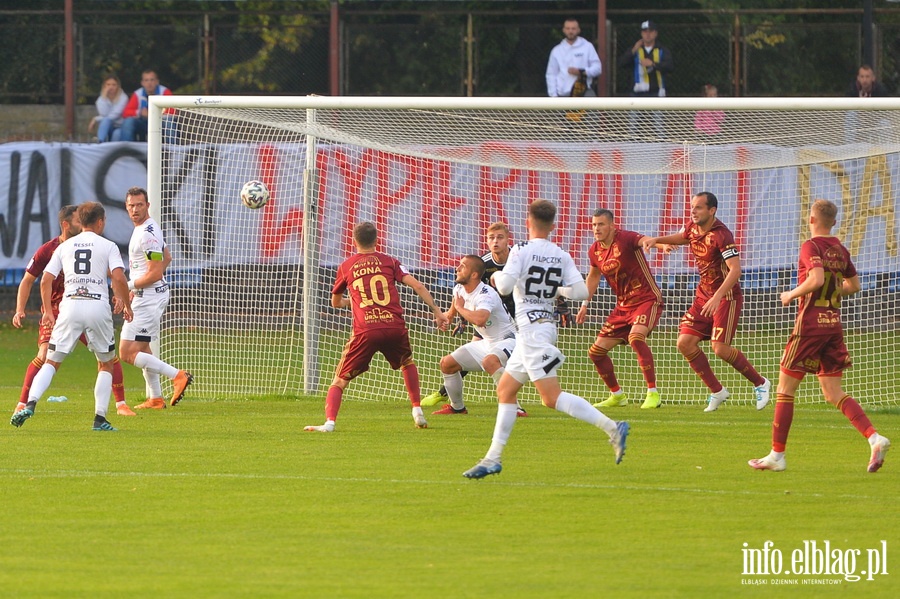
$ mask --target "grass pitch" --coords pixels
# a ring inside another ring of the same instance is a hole
[[[428,430],[415,430],[407,402],[345,402],[335,434],[302,433],[302,425],[322,423],[322,398],[192,402],[190,395],[176,408],[127,418],[109,416],[118,433],[92,433],[94,359],[81,347],[64,364],[47,395],[67,395],[67,403],[39,403],[37,414],[19,430],[0,422],[0,508],[3,515],[0,584],[4,596],[41,597],[598,597],[607,594],[618,597],[827,596],[895,597],[899,595],[900,516],[896,507],[900,454],[890,455],[882,472],[867,475],[868,445],[837,410],[822,406],[797,407],[788,450],[788,470],[782,473],[754,472],[745,463],[768,452],[772,412],[728,405],[709,415],[696,405],[641,411],[636,404],[607,412],[633,424],[626,457],[619,467],[600,431],[545,408],[529,405],[530,416],[518,422],[504,456],[503,474],[473,482],[460,476],[488,449],[496,409],[489,403],[471,404],[469,416],[430,417]],[[744,548],[762,548],[767,540],[782,552],[788,570],[792,552],[810,540],[846,551],[861,550],[856,572],[866,569],[866,549],[887,547],[887,573],[853,583],[833,575],[744,575]],[[0,384],[11,412],[24,370],[34,351],[34,332],[0,328]],[[900,409],[870,408],[868,413],[880,431],[900,444]],[[138,403],[143,385],[138,370],[125,365],[129,404]],[[841,581],[810,586],[806,579]],[[789,591],[776,583],[797,580]]]

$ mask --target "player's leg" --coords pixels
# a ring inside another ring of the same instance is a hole
[[[658,302],[645,302],[634,310],[631,319],[631,327],[628,336],[628,342],[635,354],[647,387],[645,399],[641,406],[642,409],[651,409],[660,407],[661,399],[657,386],[653,354],[646,341],[661,317],[662,307]]]
[[[879,434],[858,402],[842,389],[841,378],[843,370],[849,368],[852,362],[844,342],[842,334],[838,334],[829,343],[823,352],[819,376],[819,382],[826,401],[838,408],[856,429],[868,440],[871,450],[870,460],[867,467],[867,472],[876,472],[882,467],[886,453],[890,446],[890,441],[885,437]]]
[[[113,388],[113,375],[115,354],[112,350],[111,352],[102,352],[96,353],[98,361],[98,373],[94,388],[95,408],[95,413],[92,428],[95,431],[117,431],[106,419],[110,399]]]
[[[371,334],[378,339],[376,346],[377,350],[384,355],[392,369],[401,371],[409,399],[412,406],[412,414],[416,428],[426,429],[428,425],[421,406],[421,393],[419,373],[412,356],[412,352],[407,329],[395,330],[376,331]]]
[[[37,355],[29,364],[26,370],[21,390],[19,399],[13,413],[17,412],[24,409],[28,400],[29,392],[35,377],[45,363],[50,333],[50,328],[47,329],[46,340],[43,336],[44,328],[42,324]]]
[[[118,357],[114,357],[112,361],[112,394],[115,400],[118,415],[123,416],[134,416],[136,415],[127,404],[125,399],[124,382],[124,376],[121,362]]]
[[[480,460],[477,464],[463,473],[464,478],[479,479],[489,475],[498,474],[502,471],[502,454],[510,436],[517,419],[516,405],[518,392],[528,378],[525,372],[517,370],[514,361],[516,355],[514,351],[513,356],[497,386],[498,410],[490,446],[484,458]]]
[[[732,346],[733,341],[738,327],[738,323],[744,299],[740,298],[730,301],[722,300],[713,318],[713,326],[711,338],[711,344],[716,356],[728,363],[738,372],[754,385],[758,410],[763,409],[769,401],[771,382],[760,374],[741,351]]]
[[[326,422],[322,425],[312,425],[304,427],[304,431],[311,432],[333,432],[335,428],[335,423],[341,406],[343,393],[352,379],[368,370],[371,359],[376,351],[375,346],[365,333],[351,335],[344,347],[340,360],[336,368],[335,375],[326,395],[325,414]]]
[[[144,295],[134,297],[132,305],[134,316],[131,322],[124,322],[120,338],[120,356],[122,360],[152,374],[162,375],[173,381],[173,392],[170,405],[175,406],[181,401],[187,387],[193,383],[194,376],[188,371],[176,368],[153,355],[150,344],[153,340],[159,338],[161,317],[168,303],[168,292],[155,293],[151,290],[144,290]],[[165,405],[163,397],[151,398],[136,408],[149,408],[160,409],[160,400]]]
[[[506,365],[515,348],[515,339],[509,339],[498,342],[490,348],[489,352],[481,361],[481,369],[490,375],[496,386],[499,382],[505,370]],[[527,417],[528,413],[517,399],[517,417]]]
[[[783,362],[776,393],[776,401],[773,419],[771,452],[762,458],[749,460],[748,465],[755,469],[763,470],[782,471],[786,469],[786,461],[784,456],[787,441],[792,424],[794,411],[794,404],[797,390],[805,374],[802,370],[789,369],[790,362]]]
[[[588,351],[589,356],[598,374],[610,391],[610,395],[607,399],[595,404],[597,408],[619,407],[627,405],[627,397],[617,381],[612,360],[607,354],[617,345],[626,341],[628,327],[622,319],[623,315],[621,310],[615,309],[608,317]]]

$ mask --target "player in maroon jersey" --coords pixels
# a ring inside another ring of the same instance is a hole
[[[76,206],[65,206],[58,213],[61,234],[40,246],[28,264],[24,275],[18,289],[16,309],[12,321],[15,328],[21,328],[26,315],[25,310],[32,289],[36,280],[40,279],[52,255],[61,242],[82,232],[77,217]],[[19,400],[14,413],[24,409],[33,380],[45,362],[52,326],[46,326],[42,318],[39,328],[38,353],[27,368]],[[118,414],[122,416],[134,416],[135,414],[125,402],[122,366],[117,356],[113,361],[113,390]],[[64,278],[61,273],[52,284],[52,303],[54,316],[58,315],[60,302],[62,301],[64,286]],[[86,339],[83,335],[80,340],[86,345]]]
[[[717,211],[717,198],[712,192],[702,192],[693,196],[691,202],[691,219],[679,233],[659,238],[645,238],[643,244],[646,249],[656,244],[689,245],[700,273],[700,280],[693,303],[681,319],[677,348],[711,392],[705,412],[715,411],[730,395],[712,371],[707,357],[698,344],[709,338],[714,353],[734,368],[755,386],[756,408],[761,411],[769,401],[771,382],[759,374],[742,352],[731,345],[735,334],[743,302],[739,281],[741,270],[739,252],[731,232],[715,215]]]
[[[762,470],[782,471],[786,468],[785,447],[792,421],[795,394],[806,373],[816,374],[825,400],[840,409],[858,431],[868,439],[871,451],[867,472],[876,472],[883,464],[890,441],[877,433],[861,406],[841,388],[842,372],[851,366],[851,359],[844,342],[840,310],[842,297],[859,292],[860,285],[856,270],[848,251],[831,232],[836,220],[837,206],[830,201],[819,199],[812,204],[809,220],[810,239],[803,243],[800,250],[797,287],[781,294],[781,302],[786,307],[795,299],[799,300],[798,314],[781,359],[772,434],[772,450],[766,457],[748,461],[751,467]]]
[[[613,212],[605,209],[596,209],[593,214],[591,224],[595,240],[589,251],[590,269],[586,280],[589,296],[582,304],[575,318],[576,323],[584,324],[590,300],[598,286],[601,276],[605,277],[617,300],[615,307],[605,321],[588,353],[598,373],[611,392],[609,398],[594,405],[600,408],[623,406],[627,404],[627,396],[619,385],[608,352],[617,345],[627,342],[633,349],[647,385],[647,393],[641,408],[646,409],[659,407],[661,399],[657,388],[653,356],[646,340],[659,321],[663,308],[662,295],[649,269],[641,244],[644,235],[615,227]]]
[[[408,284],[431,309],[439,328],[446,328],[448,320],[435,303],[429,291],[394,258],[376,250],[377,230],[372,222],[362,222],[355,226],[353,236],[357,252],[339,266],[332,292],[332,306],[337,309],[352,308],[353,332],[345,347],[326,398],[326,423],[320,426],[306,426],[304,431],[333,432],[344,390],[354,378],[367,371],[372,358],[376,352],[382,353],[395,371],[400,368],[411,403],[414,421],[418,428],[426,428],[427,424],[420,403],[420,388],[418,372],[413,357],[396,283]]]

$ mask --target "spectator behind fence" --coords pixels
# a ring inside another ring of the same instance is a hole
[[[95,102],[98,114],[89,123],[88,128],[89,134],[97,130],[97,140],[101,143],[112,141],[119,141],[121,137],[121,127],[123,123],[123,112],[128,101],[128,95],[123,91],[120,80],[117,76],[110,74],[104,80],[98,97]]]
[[[171,90],[160,84],[156,71],[149,69],[142,72],[141,86],[133,93],[123,113],[124,119],[121,136],[123,141],[147,141],[148,119],[149,95],[171,95]],[[171,144],[174,140],[174,123],[172,114],[164,114],[162,126],[163,142]]]
[[[726,117],[725,112],[720,110],[700,110],[695,115],[694,125],[695,131],[705,136],[713,136],[719,134]],[[706,84],[701,87],[701,97],[714,98],[718,98],[717,87],[710,84]]]
[[[655,22],[648,20],[641,24],[641,38],[628,50],[619,57],[618,64],[621,68],[632,68],[634,86],[631,95],[641,97],[666,97],[666,76],[674,70],[674,62],[671,52],[666,48],[656,43],[658,32],[657,26]]]
[[[546,71],[546,77],[548,96],[553,97],[596,95],[591,91],[594,80],[602,73],[602,66],[594,45],[580,36],[580,29],[578,21],[570,18],[564,21],[563,29],[564,39],[551,50]]]
[[[847,97],[888,97],[890,95],[884,85],[877,81],[872,67],[865,64],[859,67],[857,75],[847,92]]]
[[[889,120],[877,112],[861,111],[847,111],[845,119],[845,139],[847,143],[883,143],[892,137],[892,126]],[[856,98],[886,97],[890,96],[885,86],[876,80],[874,71],[871,66],[864,64],[858,68],[857,77],[848,90],[846,96]]]

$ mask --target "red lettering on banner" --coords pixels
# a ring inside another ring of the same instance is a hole
[[[421,170],[421,160],[405,156],[399,156],[382,152],[377,152],[375,157],[376,173],[375,224],[381,235],[386,238],[388,227],[388,216],[392,208],[410,197],[411,192],[417,189],[417,184]],[[399,182],[399,186],[394,189],[391,188],[391,171],[398,171],[398,176],[402,176]]]
[[[444,161],[425,160],[423,169],[424,173],[422,178],[424,188],[422,208],[422,237],[421,242],[423,263],[427,266],[446,267],[454,267],[459,256],[450,256],[451,224],[451,211],[466,204],[466,198],[451,195],[450,189],[451,177],[451,165]]]
[[[270,194],[270,201],[262,208],[261,231],[261,257],[265,259],[277,257],[281,252],[288,237],[294,236],[302,237],[303,213],[302,208],[290,208],[282,215],[278,214],[277,191],[277,180],[278,160],[276,148],[269,144],[263,144],[258,149],[258,159],[260,175],[260,180],[268,187]]]
[[[349,255],[355,252],[352,237],[352,231],[357,222],[357,216],[361,202],[361,191],[368,172],[372,165],[375,150],[369,149],[362,152],[359,162],[354,161],[352,156],[342,148],[334,147],[329,152],[336,170],[327,169],[319,172],[335,173],[341,180],[332,182],[329,188],[333,196],[338,197],[342,189],[345,202],[343,212],[345,216],[344,225],[344,237],[342,245],[342,254]],[[323,204],[323,215],[325,213]]]
[[[503,192],[515,187],[521,178],[523,173],[522,169],[511,168],[505,177],[496,179],[492,176],[500,169],[483,166],[479,168],[478,196],[479,206],[479,227],[482,232],[494,221],[507,222],[503,206]],[[509,145],[496,142],[489,142],[481,145],[482,155],[502,154],[509,158],[509,162],[516,164],[522,163],[522,158],[517,149]]]
[[[751,254],[749,246],[745,246],[746,230],[749,217],[750,195],[750,183],[751,179],[749,171],[745,170],[739,170],[736,175],[737,197],[737,211],[735,225],[735,242],[739,251],[743,254],[746,254],[746,258],[741,262],[747,264]],[[737,153],[737,162],[740,167],[746,167],[750,158],[748,149],[744,147],[738,147],[736,151]]]
[[[678,232],[686,221],[686,216],[689,212],[692,185],[692,176],[687,170],[687,153],[682,149],[677,149],[672,154],[670,162],[673,172],[667,175],[663,208],[660,219],[659,236],[667,236]],[[652,269],[661,268],[664,253],[657,251],[652,260]]]

